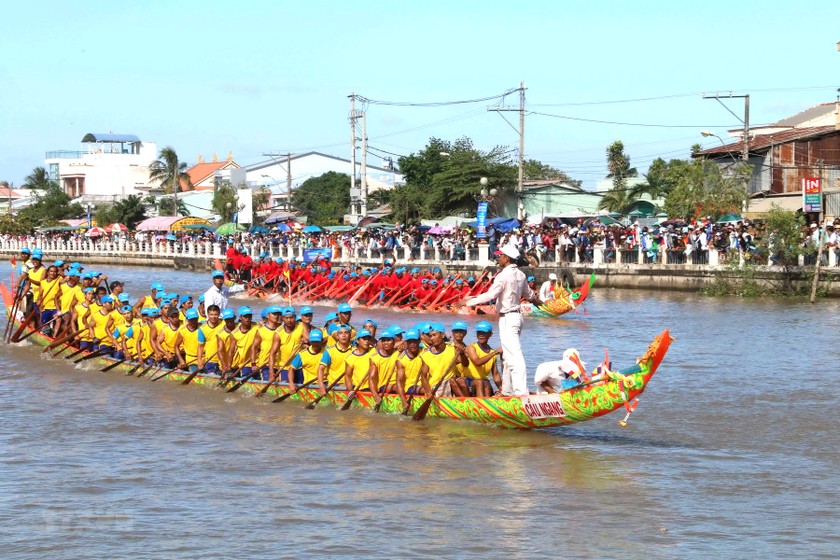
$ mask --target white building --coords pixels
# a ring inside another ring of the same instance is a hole
[[[47,152],[45,158],[45,166],[52,180],[56,181],[71,198],[82,198],[84,202],[99,202],[116,201],[133,194],[143,194],[152,189],[160,188],[158,184],[149,182],[149,165],[158,158],[157,144],[150,142],[143,142],[137,136],[128,134],[110,134],[88,133],[82,138],[83,149],[79,151],[68,151],[62,150]]]

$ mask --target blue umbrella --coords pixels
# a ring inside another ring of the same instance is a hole
[[[283,223],[281,223],[276,226],[275,227],[276,230],[282,233],[288,232],[292,229],[287,225]]]
[[[304,227],[302,230],[305,233],[318,233],[322,232],[322,230],[319,226],[313,225],[309,225]]]

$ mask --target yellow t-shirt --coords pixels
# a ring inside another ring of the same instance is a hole
[[[44,295],[43,307],[42,307],[41,311],[48,310],[55,310],[59,307],[56,306],[56,296],[60,297],[62,288],[60,283],[61,277],[57,277],[53,280],[42,280],[41,285],[41,290]]]
[[[433,390],[437,384],[447,372],[448,367],[455,357],[456,353],[454,347],[447,345],[441,352],[436,353],[431,349],[422,353],[420,357],[429,369],[429,382]]]
[[[387,384],[391,384],[396,382],[396,363],[399,358],[399,352],[394,351],[388,356],[384,356],[378,351],[374,350],[371,354],[371,362],[377,366],[378,370],[378,374],[377,381],[378,385],[377,389]]]
[[[302,370],[303,374],[303,384],[306,384],[317,379],[318,368],[324,354],[324,350],[317,353],[313,353],[307,348],[296,354],[291,363],[291,368],[295,370]]]
[[[80,303],[75,306],[75,310],[77,315],[77,329],[81,329],[78,335],[80,341],[87,342],[92,342],[92,338],[89,333],[87,322],[88,317],[92,309],[83,303]]]
[[[223,330],[225,325],[224,321],[219,321],[216,327],[212,327],[207,323],[205,323],[200,327],[204,334],[205,338],[205,354],[204,359],[213,362],[218,363],[218,333]]]
[[[90,318],[94,324],[94,338],[99,339],[102,343],[111,344],[109,333],[106,330],[107,323],[110,317],[108,313],[103,314],[101,310],[96,312],[92,312]]]
[[[412,358],[403,350],[398,359],[403,365],[405,376],[405,385],[404,389],[407,390],[415,386],[416,383],[419,387],[419,372],[423,363],[421,356],[422,352],[416,356]]]
[[[480,366],[476,365],[470,360],[467,369],[467,378],[476,379],[487,380],[495,369],[495,365],[498,358],[495,357]],[[487,355],[493,352],[492,348],[488,351],[483,351],[477,342],[472,344],[478,357],[483,358]]]
[[[365,390],[368,386],[368,375],[372,353],[371,351],[361,355],[357,354],[355,350],[347,355],[345,359],[345,367],[351,369],[348,373],[355,390]]]
[[[257,365],[261,367],[268,365],[270,355],[270,351],[273,341],[275,335],[281,327],[277,327],[273,329],[261,324],[257,329],[257,333],[260,338],[260,344],[259,351],[257,355]]]
[[[252,324],[249,330],[244,333],[238,325],[230,335],[235,343],[236,347],[232,367],[238,368],[250,365],[250,352],[258,327]]]
[[[202,330],[198,327],[194,330],[190,330],[187,325],[183,325],[178,331],[182,338],[182,348],[184,355],[184,357],[188,365],[192,365],[196,363],[199,346],[205,345],[205,336]]]
[[[165,324],[162,328],[163,335],[163,339],[160,345],[165,352],[174,353],[175,351],[175,340],[177,336],[178,329],[174,329],[171,325]],[[158,335],[160,338],[160,331],[158,331]]]
[[[61,312],[64,313],[69,312],[72,307],[84,300],[81,289],[81,285],[77,283],[75,286],[71,287],[65,284],[61,287],[60,306]],[[74,305],[74,299],[76,303]]]
[[[40,282],[45,278],[46,274],[46,267],[41,266],[36,270],[31,268],[28,272],[27,275],[30,280],[34,280]],[[40,296],[42,287],[33,283],[31,286],[31,290],[33,295],[34,301],[38,302],[37,301]]]
[[[321,361],[326,365],[325,376],[325,380],[328,385],[334,383],[340,375],[345,372],[346,359],[351,353],[353,348],[349,345],[347,349],[343,350],[336,346],[330,346],[325,351]]]

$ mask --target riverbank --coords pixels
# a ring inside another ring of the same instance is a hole
[[[717,265],[665,264],[565,263],[559,266],[546,261],[540,267],[523,269],[527,274],[535,276],[538,283],[544,282],[550,273],[555,273],[565,283],[576,286],[592,273],[596,274],[596,289],[612,288],[699,293],[705,291],[719,291],[723,283],[736,284],[741,281],[753,283],[761,292],[778,293],[788,282],[800,291],[809,291],[814,267],[797,267],[791,270],[770,266],[756,266],[744,267]],[[57,252],[46,254],[49,260],[61,259],[67,261],[81,260],[92,265],[155,267],[178,270],[209,271],[215,268],[216,256],[174,253],[140,254]],[[425,267],[438,266],[448,272],[459,272],[463,275],[479,275],[489,264],[460,261],[439,261],[426,259],[411,261],[398,261],[397,265]],[[840,298],[840,266],[821,267],[821,296]],[[336,263],[358,265],[364,267],[382,266],[381,259],[359,258]],[[13,253],[6,249],[4,257],[9,259]]]

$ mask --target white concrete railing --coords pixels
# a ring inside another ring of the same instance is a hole
[[[15,254],[25,247],[42,249],[48,262],[51,255],[74,256],[95,256],[159,258],[165,259],[179,257],[205,259],[224,259],[224,252],[221,244],[212,242],[174,241],[147,242],[95,240],[47,240],[37,239],[29,243],[18,240],[0,241],[0,253]],[[575,249],[566,254],[559,245],[549,256],[553,259],[542,260],[541,267],[549,267],[573,263],[579,264],[637,266],[642,265],[686,265],[716,267],[724,263],[726,255],[712,249],[687,253],[683,251],[661,251],[651,254],[638,248],[606,251],[603,247],[593,246],[587,260],[582,260],[580,252]],[[350,248],[342,247],[334,250],[333,261],[347,263],[381,261],[385,258],[404,265],[466,264],[485,266],[495,263],[487,244],[466,250],[458,259],[452,250],[448,253],[436,248],[430,248],[424,245],[412,250],[402,247],[386,252],[367,247]],[[254,258],[264,251],[273,258],[281,257],[287,260],[302,256],[306,248],[302,247],[265,245],[258,243],[245,243],[244,246]],[[824,265],[835,267],[840,264],[836,251],[829,251],[824,254]],[[739,266],[744,264],[744,254],[738,254]],[[805,264],[804,257],[800,257],[800,266]]]

